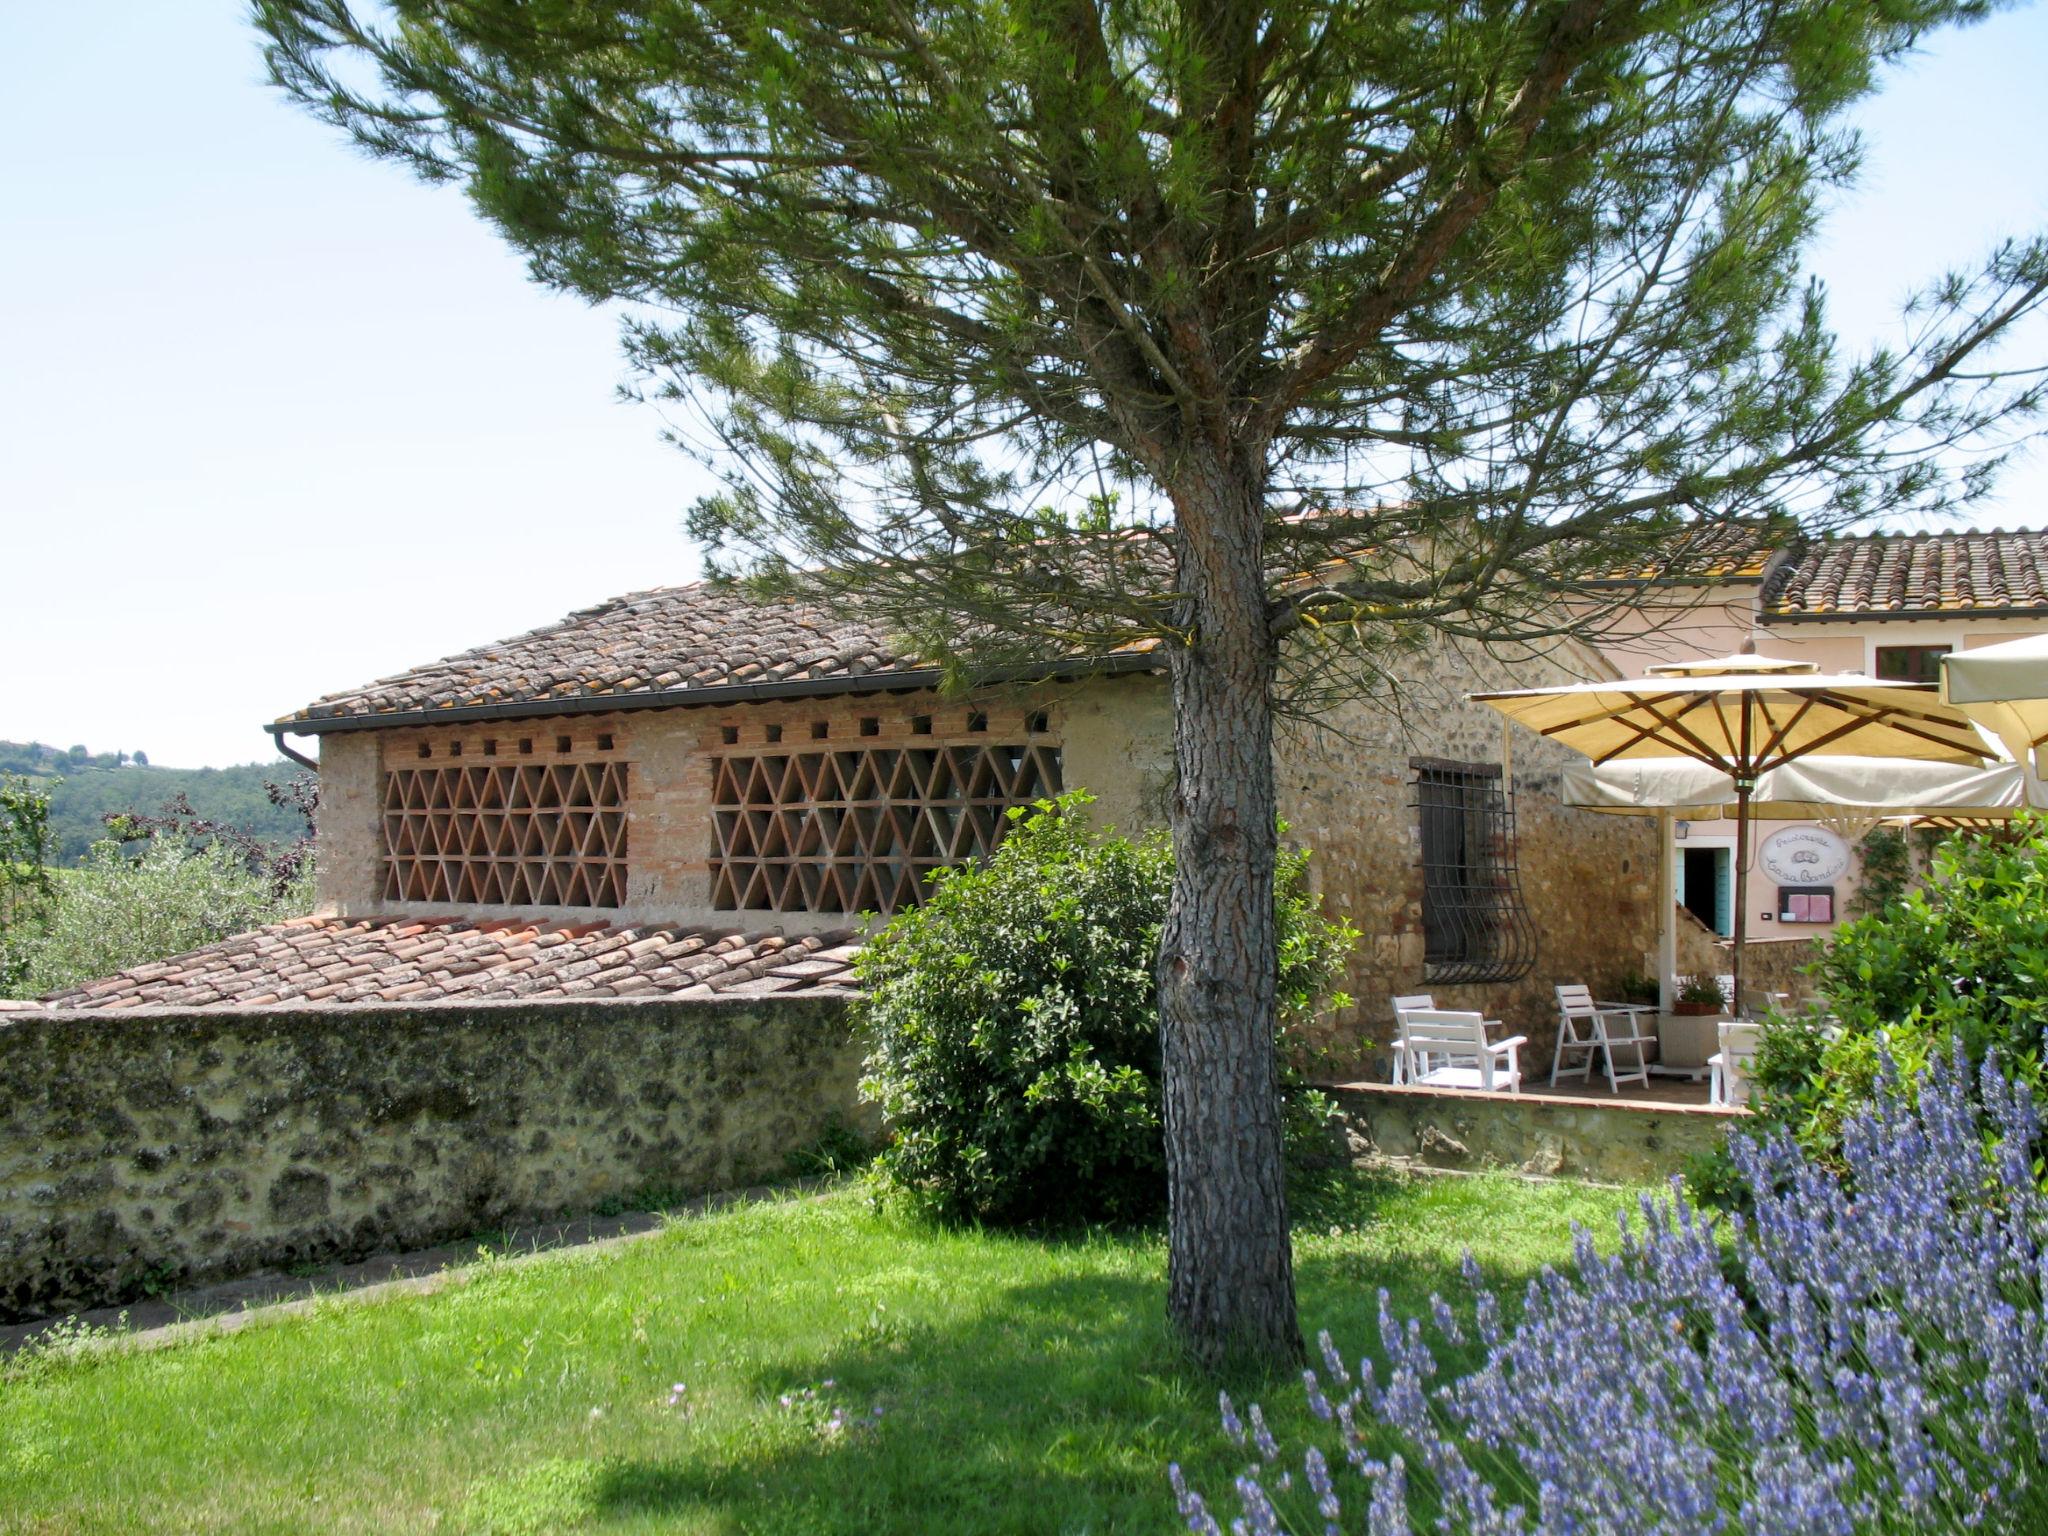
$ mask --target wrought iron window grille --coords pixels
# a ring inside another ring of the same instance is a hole
[[[1512,792],[1497,765],[1415,759],[1414,799],[1420,827],[1425,976],[1428,980],[1449,983],[1515,980],[1529,973],[1537,958],[1536,932],[1520,893]]]

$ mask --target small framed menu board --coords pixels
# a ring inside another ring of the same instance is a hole
[[[1778,919],[1783,922],[1806,923],[1832,923],[1835,919],[1835,887],[1830,886],[1779,886]]]

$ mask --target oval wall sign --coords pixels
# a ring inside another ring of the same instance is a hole
[[[1774,882],[1781,885],[1827,885],[1835,883],[1849,870],[1852,854],[1849,844],[1838,834],[1823,827],[1803,825],[1776,830],[1761,842],[1758,858],[1761,869]]]

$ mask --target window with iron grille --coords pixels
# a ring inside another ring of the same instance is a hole
[[[1415,762],[1415,799],[1420,825],[1425,973],[1429,980],[1451,982],[1506,981],[1528,974],[1536,959],[1534,930],[1519,893],[1512,802],[1497,765],[1424,760]]]
[[[713,906],[719,909],[889,914],[923,899],[928,871],[988,856],[1009,831],[1008,809],[1056,795],[1062,788],[1060,749],[1044,743],[993,745],[964,745],[721,756],[713,766],[714,847],[711,860]]]
[[[384,897],[392,901],[470,905],[620,907],[626,892],[628,762],[445,766],[393,769],[384,774]]]

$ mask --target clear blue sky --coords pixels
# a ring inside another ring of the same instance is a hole
[[[457,195],[368,162],[264,88],[256,45],[236,0],[108,0],[92,5],[0,0],[0,592],[0,737],[149,752],[154,762],[191,767],[268,757],[261,723],[324,693],[530,627],[607,596],[696,574],[679,518],[702,485],[694,465],[661,443],[653,410],[613,402],[622,374],[612,317],[538,288]],[[1998,235],[2048,226],[2048,14],[2035,7],[1941,39],[1864,114],[1872,153],[1864,186],[1817,256],[1849,336],[1887,335],[1896,301],[1915,280],[1972,257]],[[2020,527],[2048,522],[2048,457],[2035,453],[1980,521]]]

